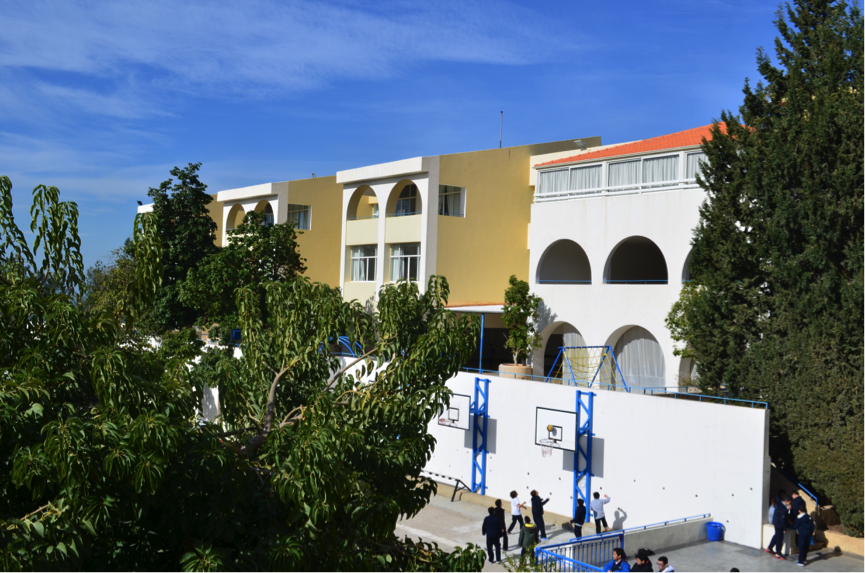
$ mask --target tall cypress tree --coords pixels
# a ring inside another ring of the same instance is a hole
[[[863,212],[863,24],[861,12],[843,2],[799,0],[779,11],[776,24],[780,34],[775,43],[778,66],[760,49],[757,66],[764,80],[753,88],[746,82],[740,116],[725,111],[703,148],[709,158],[700,182],[708,194],[694,238],[690,272],[697,283],[674,309],[681,319],[672,334],[686,343],[697,360],[700,382],[708,392],[723,387],[744,397],[769,401],[771,412],[770,452],[773,460],[836,504],[846,531],[859,535],[863,530]]]
[[[191,163],[185,168],[174,167],[170,172],[174,179],[169,179],[147,192],[153,200],[153,212],[159,220],[159,227],[163,242],[163,262],[164,274],[161,288],[150,312],[148,323],[155,332],[160,334],[169,329],[192,326],[197,321],[198,311],[186,305],[181,301],[178,283],[185,280],[190,270],[197,267],[204,258],[218,250],[214,243],[217,226],[210,216],[207,206],[214,199],[206,192],[207,186],[197,177],[201,163]]]

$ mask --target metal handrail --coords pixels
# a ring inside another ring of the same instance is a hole
[[[593,282],[590,280],[566,280],[544,279],[538,279],[536,282],[539,284],[590,284]]]
[[[375,219],[379,218],[379,215],[371,215],[373,216],[363,217],[347,217],[347,221],[365,220],[370,219]]]
[[[536,192],[534,196],[536,202],[542,202],[559,199],[576,198],[589,195],[626,193],[639,193],[643,191],[656,191],[689,188],[699,188],[694,178],[688,179],[680,179],[661,182],[639,183],[633,183],[624,185],[600,187],[590,189],[578,190],[567,190],[541,194]]]
[[[814,500],[816,508],[818,512],[820,511],[819,500],[816,495],[807,489],[785,470],[778,466],[773,463],[773,466],[781,471],[789,480],[794,482],[800,489],[806,493]]]
[[[668,284],[668,279],[644,279],[622,280],[604,279],[604,284]]]
[[[653,527],[667,526],[668,525],[680,522],[684,523],[689,520],[711,518],[712,514],[710,513],[709,513],[681,518],[639,526],[614,531],[616,532],[615,533],[624,535],[626,533],[636,531],[641,531]],[[556,545],[564,545],[572,543],[576,541],[580,541],[588,539],[599,540],[614,532],[605,532],[605,533],[590,535],[585,535],[579,538],[573,538],[568,542]]]
[[[422,210],[418,212],[396,213],[390,213],[385,216],[389,218],[394,217],[409,216],[422,214]]]

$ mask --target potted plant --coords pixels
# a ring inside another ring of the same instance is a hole
[[[505,292],[505,302],[502,317],[502,321],[509,330],[509,334],[505,343],[505,347],[512,352],[514,360],[513,364],[500,364],[499,369],[500,374],[512,375],[516,378],[523,379],[529,379],[532,373],[532,367],[527,364],[527,359],[533,351],[539,349],[542,343],[542,338],[537,329],[537,325],[539,317],[539,306],[542,299],[530,293],[528,283],[512,275],[509,279],[509,286]]]

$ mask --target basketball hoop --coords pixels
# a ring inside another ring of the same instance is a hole
[[[540,442],[542,457],[546,458],[552,455],[553,450],[557,443],[557,440],[551,439],[541,439]]]

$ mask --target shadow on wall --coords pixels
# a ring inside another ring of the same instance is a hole
[[[593,477],[604,478],[604,439],[595,437],[592,441],[592,473]],[[570,451],[563,451],[563,459],[562,470],[572,472],[574,465],[574,457],[575,453]]]
[[[487,452],[491,454],[496,454],[497,420],[489,417],[487,425]],[[472,424],[472,430],[464,432],[465,436],[464,441],[464,447],[470,450],[472,449],[472,438],[474,431],[474,427]]]
[[[619,530],[624,529],[625,525],[624,524],[628,517],[627,513],[623,510],[621,508],[617,508],[614,513],[613,520],[610,527],[614,530]]]

